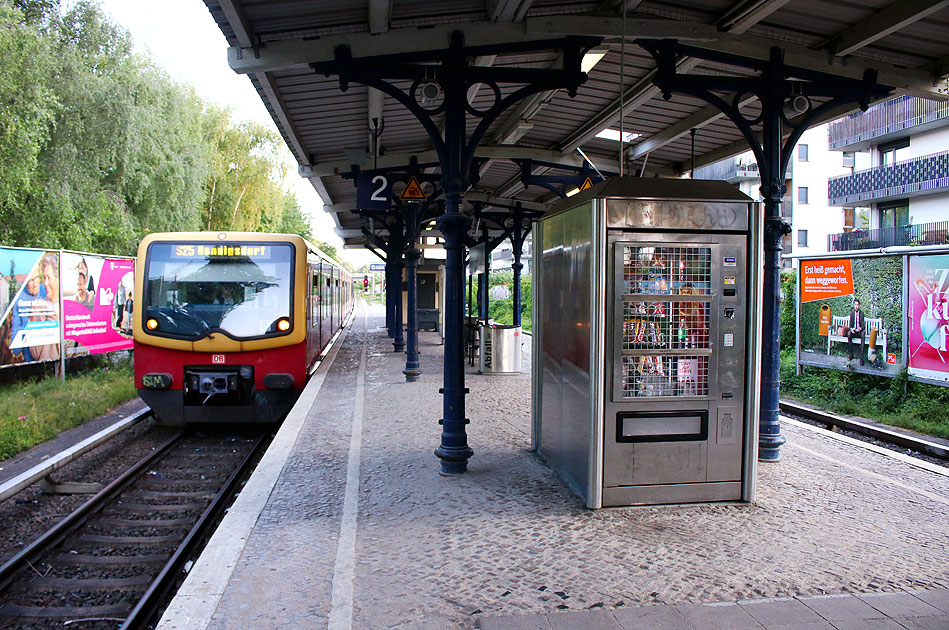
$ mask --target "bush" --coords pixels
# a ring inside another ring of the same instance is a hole
[[[782,300],[780,318],[780,344],[782,348],[794,348],[796,337],[796,270],[782,272],[780,280],[781,284]]]
[[[126,360],[115,366],[105,362],[99,367],[76,374],[68,374],[65,383],[55,377],[0,386],[0,460],[8,458],[35,445],[53,438],[59,433],[98,416],[136,396],[130,361]]]
[[[489,317],[499,324],[513,325],[513,313],[514,309],[513,296],[513,271],[498,271],[491,273],[490,287],[505,286],[509,288],[511,292],[510,297],[503,299],[489,299]],[[532,323],[531,319],[532,299],[532,280],[529,274],[523,273],[521,277],[522,326],[524,330],[530,331]],[[477,298],[477,290],[472,291],[472,313],[478,314],[479,310]]]
[[[910,381],[905,370],[897,377],[876,376],[841,370],[808,366],[801,375],[795,374],[795,358],[793,350],[784,350],[781,356],[781,397],[814,404],[833,412],[862,417],[941,438],[949,439],[949,388]]]

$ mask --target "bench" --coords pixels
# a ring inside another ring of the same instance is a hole
[[[865,318],[864,339],[865,345],[869,345],[870,331],[873,329],[878,329],[876,341],[876,345],[881,348],[881,356],[886,354],[887,335],[886,330],[882,325],[882,318]],[[844,316],[833,316],[831,324],[828,330],[828,336],[827,353],[829,356],[832,342],[837,342],[848,343],[848,336],[836,334],[842,325],[845,328],[849,326],[849,315]],[[858,341],[855,337],[854,341],[855,345]]]

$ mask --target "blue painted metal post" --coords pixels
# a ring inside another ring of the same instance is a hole
[[[513,326],[522,326],[522,318],[521,271],[524,265],[520,262],[523,250],[522,229],[520,217],[515,215],[515,220],[514,231],[512,239],[514,261],[512,265],[513,273],[513,281],[514,285],[513,290]]]
[[[453,35],[452,47],[443,65],[447,71],[442,77],[444,92],[444,155],[442,159],[442,187],[445,193],[445,212],[436,222],[445,239],[446,260],[445,267],[445,326],[443,408],[441,441],[434,454],[441,459],[441,475],[463,474],[467,469],[467,461],[474,454],[467,442],[465,409],[464,322],[464,247],[470,220],[461,213],[462,196],[467,186],[467,173],[463,157],[468,143],[466,136],[467,85],[465,81],[466,60],[461,43],[461,34]]]
[[[865,109],[870,99],[887,96],[894,89],[877,83],[875,70],[866,70],[861,81],[785,66],[781,48],[773,47],[767,62],[724,53],[713,52],[678,44],[673,40],[640,40],[636,42],[651,53],[657,62],[658,72],[656,82],[668,100],[672,91],[688,94],[713,104],[732,120],[745,137],[757,160],[762,181],[761,192],[765,204],[763,301],[761,322],[763,333],[761,356],[761,393],[759,407],[759,461],[776,462],[780,457],[780,446],[787,441],[780,433],[778,406],[780,383],[780,258],[782,236],[791,232],[791,226],[780,217],[781,200],[786,191],[785,174],[795,146],[806,129],[845,104],[858,103]],[[677,71],[675,61],[683,55],[746,67],[760,73],[760,77],[716,77],[682,74]],[[736,105],[721,98],[713,90],[756,95],[761,103],[761,115],[753,120],[746,118]],[[785,104],[791,97],[804,98],[804,113],[793,121],[784,114]],[[759,139],[752,127],[760,122],[763,136]],[[791,130],[784,141],[783,127],[786,122]],[[830,98],[815,106],[814,97]]]
[[[350,46],[342,45],[335,48],[334,60],[312,63],[312,70],[322,74],[338,73],[343,92],[354,81],[376,88],[408,108],[428,132],[438,154],[446,210],[437,222],[446,242],[445,317],[444,397],[441,442],[435,453],[442,461],[441,473],[447,475],[463,473],[473,452],[468,446],[466,433],[464,371],[464,249],[470,220],[461,213],[462,198],[470,183],[475,150],[497,117],[521,99],[550,90],[565,89],[572,98],[587,76],[580,69],[583,54],[603,40],[598,37],[568,37],[552,42],[516,42],[496,47],[497,51],[559,50],[563,59],[563,69],[511,68],[469,68],[467,59],[482,54],[465,48],[463,31],[452,32],[448,50],[431,52],[427,58],[394,55],[392,63],[381,63],[377,57],[353,59]],[[438,80],[445,99],[437,110],[426,109],[415,95],[421,81]],[[486,83],[494,89],[495,103],[485,110],[471,109],[467,95],[471,83]],[[415,79],[408,91],[390,83],[389,79]],[[467,131],[468,113],[479,119],[469,137]],[[498,83],[521,85],[504,96]],[[443,129],[434,120],[435,114],[443,114]]]
[[[771,63],[763,74],[767,91],[761,95],[763,135],[761,147],[765,164],[760,165],[763,179],[761,189],[765,207],[764,228],[764,263],[762,321],[762,353],[759,431],[759,461],[776,462],[780,460],[780,448],[787,440],[780,432],[779,413],[780,371],[780,267],[781,239],[790,227],[782,221],[780,213],[782,198],[786,191],[782,167],[782,110],[785,98],[783,76],[775,74],[782,65],[781,54],[773,48]]]
[[[482,317],[487,325],[490,318],[489,300],[490,282],[490,264],[489,235],[488,228],[483,225],[482,232],[482,237],[485,259],[484,257],[483,290]]]
[[[405,346],[403,324],[402,287],[402,276],[404,266],[402,260],[400,251],[395,268],[394,276],[395,284],[395,289],[394,296],[395,300],[394,319],[394,336],[393,340],[394,352],[404,352]]]
[[[395,337],[395,328],[394,324],[395,314],[395,303],[394,294],[395,286],[393,269],[395,265],[391,249],[386,252],[387,254],[384,273],[385,281],[386,320],[387,336],[391,338]]]
[[[443,410],[441,442],[435,453],[441,460],[441,475],[461,474],[467,470],[467,461],[474,453],[467,443],[466,425],[468,421],[465,417],[464,346],[463,320],[464,314],[464,280],[463,273],[464,239],[471,221],[459,212],[461,197],[458,192],[446,194],[446,212],[437,221],[438,227],[445,239],[446,260],[445,269],[445,324]]]
[[[405,204],[404,215],[408,245],[405,256],[406,260],[407,302],[406,355],[406,365],[403,371],[407,382],[416,381],[420,374],[417,314],[417,272],[418,262],[421,255],[418,244],[417,202],[409,202]]]
[[[477,292],[476,292],[478,303],[478,318],[485,319],[484,306],[484,290],[485,286],[483,273],[479,273],[477,276]]]

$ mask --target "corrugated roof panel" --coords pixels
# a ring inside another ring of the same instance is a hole
[[[300,163],[344,161],[369,150],[368,90],[354,82],[347,93],[340,92],[337,80],[303,72],[273,72],[268,79],[277,97],[274,103],[258,79],[250,77]],[[533,125],[513,146],[558,149],[581,130],[587,130],[613,107],[620,93],[620,83],[628,89],[654,71],[653,58],[631,41],[625,48],[625,68],[621,73],[619,43],[612,41],[600,47],[608,50],[573,100],[562,89],[529,115]],[[366,33],[369,29],[369,1],[344,2],[323,0],[206,0],[207,7],[232,46],[242,25],[230,25],[227,15],[240,14],[255,39],[265,44],[271,40],[316,37],[332,33]],[[816,47],[893,4],[893,0],[795,0],[782,5],[755,25],[746,25],[750,42],[765,37],[777,44],[790,42]],[[854,62],[875,60],[917,67],[949,54],[945,33],[949,31],[949,10],[944,9],[852,52]],[[490,4],[487,0],[392,0],[390,30],[397,31],[401,27],[485,20]],[[649,89],[650,98],[625,110],[623,128],[643,135],[628,146],[645,142],[707,106],[704,101],[676,93],[669,102]],[[404,107],[387,95],[383,100],[384,129],[380,139],[383,155],[402,155],[431,150],[432,144],[423,126]],[[736,0],[644,0],[631,18],[658,17],[712,25],[732,9]],[[694,142],[695,157],[741,146],[742,136],[731,121],[724,116],[698,127]],[[663,146],[651,148],[647,172],[687,167],[693,156],[692,139],[687,131]],[[592,14],[602,4],[598,1],[535,0],[530,6],[528,16]],[[492,160],[476,187],[491,193],[517,177],[520,171],[510,161]],[[558,55],[555,51],[499,55],[493,60],[496,67],[550,67]],[[620,150],[617,142],[591,138],[581,144],[594,161],[615,164]],[[352,203],[355,193],[352,183],[334,175],[322,179],[333,202]],[[691,72],[708,76],[736,76],[754,74],[751,70],[703,61]],[[518,110],[514,105],[492,124],[483,142],[495,142]],[[484,110],[494,102],[494,91],[482,86],[472,106]],[[547,191],[534,187],[515,193],[518,198],[528,200],[553,198]],[[341,225],[357,227],[362,219],[345,213],[337,218]],[[761,107],[755,102],[742,109],[747,118],[755,118]],[[469,135],[480,120],[472,115],[468,120]],[[219,4],[233,5],[235,12],[225,12]],[[794,55],[789,52],[785,62],[794,66]],[[502,94],[509,94],[515,87],[502,86]],[[443,117],[439,113],[433,121],[440,127]],[[407,90],[407,80],[396,83]]]

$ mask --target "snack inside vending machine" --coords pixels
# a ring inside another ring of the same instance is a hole
[[[713,181],[613,178],[560,203],[538,223],[535,244],[533,447],[591,507],[644,504],[753,500],[757,441],[760,289],[760,206],[731,185]]]

